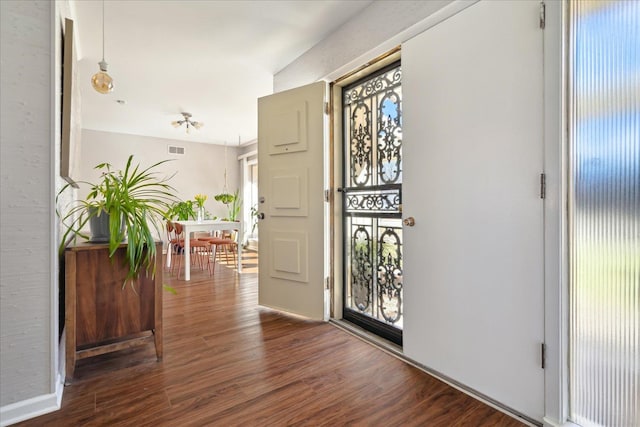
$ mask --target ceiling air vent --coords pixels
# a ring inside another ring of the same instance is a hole
[[[180,155],[184,155],[185,153],[185,149],[184,147],[168,145],[168,153],[171,154]]]

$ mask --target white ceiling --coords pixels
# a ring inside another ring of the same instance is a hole
[[[78,77],[81,93],[82,127],[88,129],[208,143],[233,145],[257,138],[257,98],[272,93],[273,75],[369,5],[373,0],[273,1],[151,1],[105,1],[105,57],[115,88],[111,94],[102,95],[91,89],[90,78],[97,70],[102,54],[102,2],[90,0],[70,1],[76,28],[79,58]],[[192,112],[193,120],[204,122],[205,126],[186,135],[184,127],[175,129],[170,121],[181,119],[180,111]],[[124,100],[125,104],[119,104],[115,100]]]

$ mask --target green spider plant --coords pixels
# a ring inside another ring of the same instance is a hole
[[[132,166],[133,154],[128,159],[124,170],[113,170],[109,163],[101,163],[94,168],[103,171],[98,181],[94,183],[83,181],[77,183],[81,185],[88,185],[90,190],[85,200],[76,200],[74,205],[64,214],[58,210],[58,200],[70,184],[65,185],[59,192],[56,198],[57,213],[66,228],[61,240],[60,251],[79,237],[90,239],[82,230],[89,221],[106,213],[109,217],[109,252],[112,257],[122,242],[127,238],[126,255],[129,269],[125,281],[135,280],[142,268],[155,275],[156,236],[161,236],[162,222],[172,205],[178,201],[175,189],[166,182],[172,177],[160,177],[155,168],[171,160],[164,160],[142,169],[139,164]],[[151,233],[154,228],[157,234]]]

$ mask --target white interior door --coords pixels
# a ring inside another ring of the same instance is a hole
[[[415,227],[404,227],[405,247],[405,308],[404,350],[409,357],[536,420],[543,418],[543,371],[541,367],[541,346],[543,339],[543,202],[540,196],[540,175],[543,170],[543,56],[538,1],[481,1],[410,40],[402,46],[404,131],[403,147],[405,161],[403,195],[403,217],[415,217]]]
[[[324,120],[325,82],[318,82],[313,84],[261,98],[258,102],[258,176],[259,210],[264,216],[258,225],[260,246],[259,265],[259,304],[265,306],[305,316],[313,319],[322,320],[324,315],[324,291],[323,184]]]

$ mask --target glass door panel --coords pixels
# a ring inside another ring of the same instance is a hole
[[[402,344],[402,280],[402,233],[401,210],[402,184],[402,116],[401,67],[397,62],[344,88],[342,93],[343,105],[344,176],[343,191],[345,297],[343,311],[343,318],[398,344]]]
[[[639,53],[640,27],[640,3],[636,1],[614,1],[600,2],[576,0],[569,3],[570,9],[570,162],[571,172],[570,255],[571,259],[569,367],[570,385],[570,420],[581,425],[640,426],[640,120],[640,57]]]

